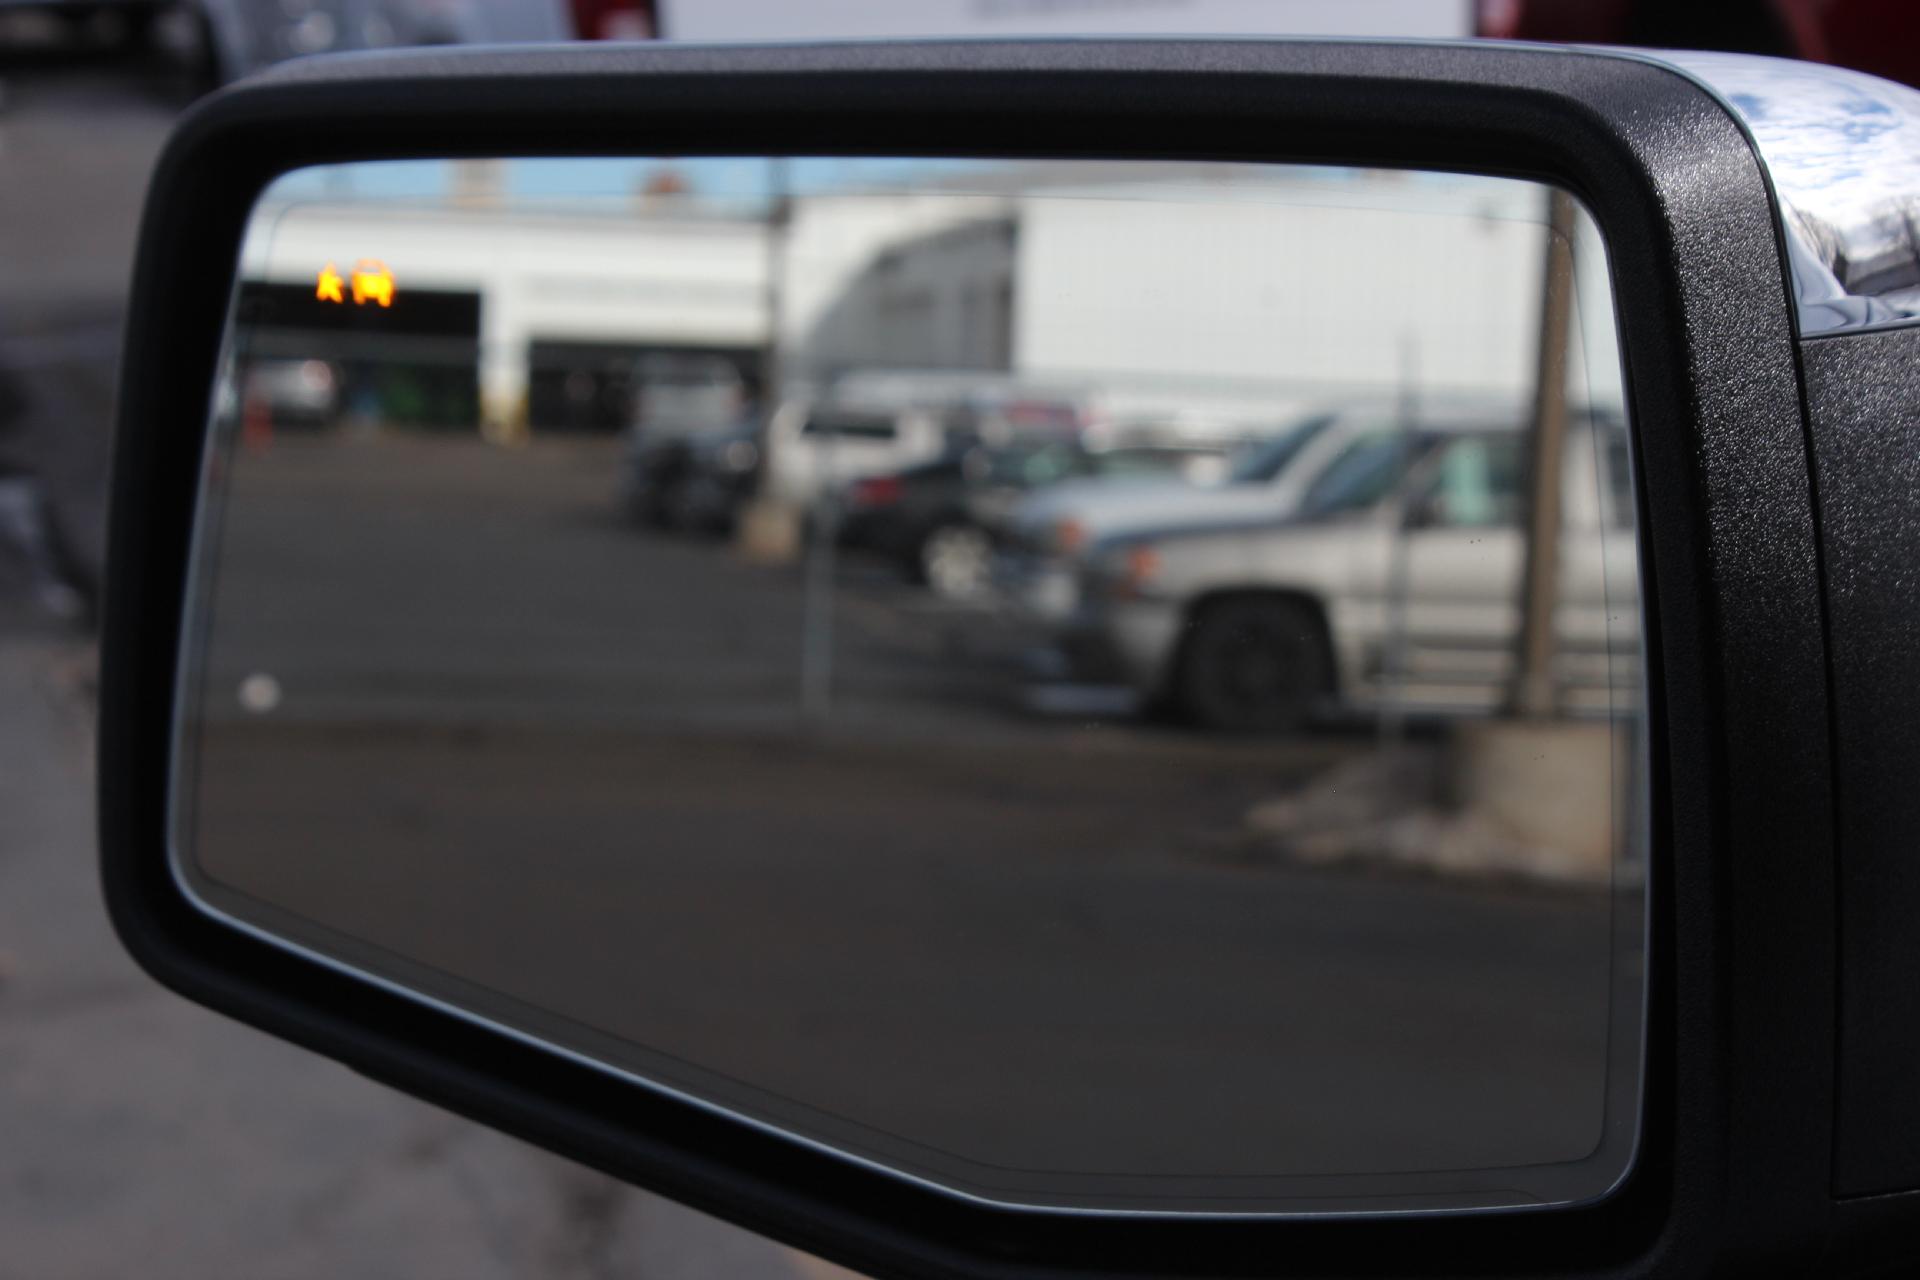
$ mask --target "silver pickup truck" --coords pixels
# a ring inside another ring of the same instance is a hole
[[[1523,420],[1452,414],[1356,433],[1309,485],[1294,512],[1265,520],[1239,518],[1115,530],[1081,550],[1057,629],[1063,650],[1080,673],[1126,682],[1147,702],[1165,706],[1210,729],[1275,731],[1295,727],[1318,709],[1374,707],[1463,710],[1493,707],[1513,675],[1525,546],[1520,524]],[[1553,673],[1559,698],[1569,710],[1601,710],[1620,681],[1612,664],[1634,660],[1639,643],[1626,436],[1617,419],[1581,415],[1566,440]]]

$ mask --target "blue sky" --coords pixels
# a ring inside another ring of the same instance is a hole
[[[690,159],[581,157],[508,160],[508,188],[516,194],[546,198],[627,197],[663,170],[674,170],[691,181],[697,193],[718,201],[753,206],[764,202],[770,195],[775,172],[774,163],[762,158],[703,157]],[[272,190],[275,196],[314,196],[350,193],[358,198],[432,199],[447,194],[453,167],[448,161],[375,161],[297,171],[278,180]],[[996,166],[992,161],[882,158],[796,158],[785,162],[787,189],[798,194],[874,185],[915,185],[927,179]]]

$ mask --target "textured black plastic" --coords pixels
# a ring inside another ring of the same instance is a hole
[[[1803,358],[1815,442],[1831,624],[1838,808],[1841,971],[1835,1190],[1845,1196],[1920,1188],[1920,327],[1806,342]]]
[[[1681,1274],[1812,1262],[1824,1247],[1831,1214],[1834,916],[1827,679],[1809,475],[1784,276],[1766,184],[1742,132],[1714,100],[1682,76],[1631,57],[1508,46],[1231,41],[678,49],[644,47],[427,52],[295,64],[212,100],[185,119],[162,160],[146,208],[123,373],[103,663],[100,809],[105,890],[121,938],[150,972],[182,993],[449,1107],[859,1269],[889,1275],[1049,1278],[1087,1270],[1116,1275]],[[328,161],[407,156],[777,153],[1227,158],[1415,166],[1510,174],[1562,184],[1588,203],[1610,246],[1639,470],[1654,786],[1648,1064],[1637,1167],[1616,1196],[1588,1209],[1444,1219],[1267,1222],[1096,1219],[990,1209],[896,1180],[721,1119],[343,976],[217,924],[184,900],[167,871],[167,773],[188,539],[225,293],[250,202],[278,171]]]

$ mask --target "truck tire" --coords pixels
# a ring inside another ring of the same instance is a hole
[[[1299,729],[1331,682],[1331,665],[1322,622],[1315,609],[1297,601],[1249,597],[1225,599],[1203,607],[1191,626],[1180,651],[1173,689],[1179,708],[1191,722],[1205,729],[1236,733],[1282,733]]]

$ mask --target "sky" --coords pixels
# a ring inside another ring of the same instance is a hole
[[[660,158],[589,156],[504,159],[505,195],[531,204],[629,202],[653,180],[670,171],[682,180],[707,210],[763,217],[776,189],[789,195],[926,191],[933,187],[958,195],[969,189],[967,178],[1061,163],[1088,167],[1051,177],[1069,179],[1067,185],[1052,184],[1051,195],[1098,198],[1202,200],[1279,199],[1280,203],[1404,207],[1426,212],[1453,211],[1479,217],[1539,221],[1545,211],[1537,186],[1515,180],[1408,170],[1390,177],[1377,171],[1286,164],[1196,165],[1188,182],[1172,163],[1159,166],[1150,187],[1115,183],[1117,162],[1063,162],[952,158],[872,157],[698,157]],[[276,180],[262,204],[352,201],[437,202],[456,192],[457,161],[369,161],[301,170]],[[978,191],[1008,190],[999,183],[980,183]]]
[[[507,190],[513,194],[542,198],[630,196],[662,171],[672,170],[693,181],[697,193],[715,201],[753,206],[769,199],[775,179],[774,162],[758,157],[702,157],[689,159],[574,157],[507,160]],[[297,171],[278,180],[270,191],[276,198],[351,194],[358,198],[432,199],[448,193],[453,166],[444,160],[370,162]],[[993,160],[842,158],[796,158],[786,162],[785,185],[796,194],[876,185],[922,185],[926,180],[997,167]]]

